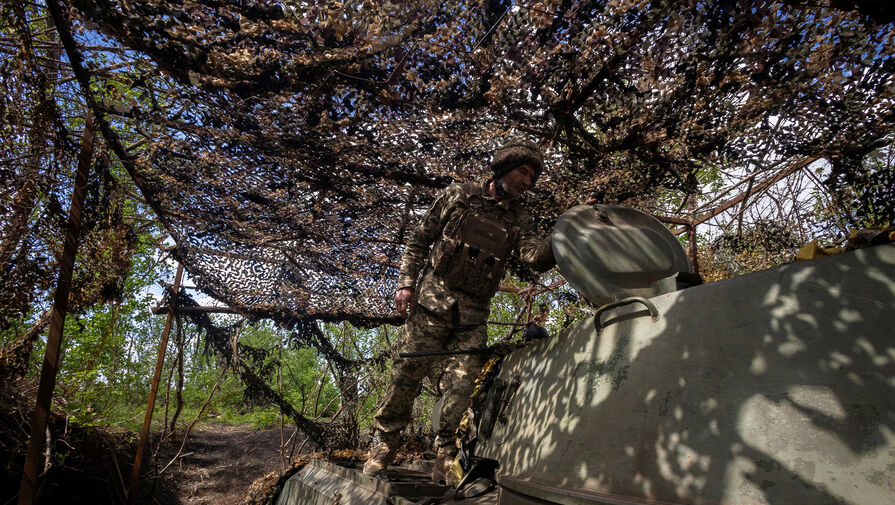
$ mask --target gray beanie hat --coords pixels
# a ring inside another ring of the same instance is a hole
[[[519,138],[514,138],[509,140],[494,152],[490,166],[494,174],[495,178],[500,178],[516,168],[524,164],[530,165],[535,170],[535,175],[532,184],[534,184],[544,168],[543,158],[540,148],[535,144],[529,141]]]

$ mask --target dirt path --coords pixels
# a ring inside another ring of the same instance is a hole
[[[281,438],[279,429],[257,431],[248,426],[232,425],[216,425],[194,429],[191,433],[183,457],[168,470],[177,488],[177,493],[182,505],[241,505],[252,482],[270,472],[281,472],[279,451]],[[164,449],[165,456],[158,459],[166,464],[176,451],[177,446]],[[292,433],[288,427],[285,433],[286,438]]]

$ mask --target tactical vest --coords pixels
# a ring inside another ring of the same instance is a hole
[[[493,295],[497,290],[506,270],[506,262],[512,250],[514,239],[510,226],[493,213],[485,211],[485,204],[481,183],[469,182],[461,185],[466,197],[467,207],[461,211],[459,218],[450,220],[430,253],[430,263],[435,273],[439,275],[449,287],[463,292],[475,298],[485,299]]]

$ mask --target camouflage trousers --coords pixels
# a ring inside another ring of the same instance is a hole
[[[474,383],[485,361],[481,355],[460,355],[448,357],[395,358],[392,367],[389,385],[380,407],[374,418],[374,427],[385,435],[397,433],[410,423],[413,401],[420,391],[423,378],[428,376],[442,393],[441,409],[437,427],[433,426],[436,432],[435,448],[450,454],[457,453],[454,444],[456,428],[468,406],[469,398],[474,388]],[[481,348],[486,345],[487,338],[486,325],[460,326],[456,308],[446,317],[439,316],[417,305],[415,310],[405,322],[398,348],[402,352],[416,352],[436,350]]]

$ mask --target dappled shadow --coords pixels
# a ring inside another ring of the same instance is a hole
[[[603,315],[603,331],[597,334],[592,320],[507,359],[501,377],[521,379],[521,385],[487,443],[480,445],[479,454],[501,460],[501,474],[527,477],[552,486],[677,503],[769,504],[822,503],[889,504],[895,497],[895,345],[891,337],[895,319],[895,246],[884,246],[752,274],[655,298],[662,317],[654,323],[640,307],[626,307]]]

